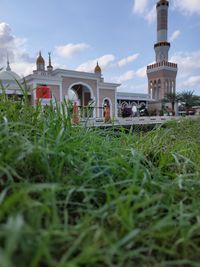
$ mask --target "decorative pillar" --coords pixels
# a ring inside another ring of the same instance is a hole
[[[157,94],[157,82],[158,81],[154,80],[154,92],[153,99],[156,99],[157,97],[156,98]]]
[[[166,80],[165,79],[161,79],[161,88],[160,97],[162,100],[165,96],[166,92]]]

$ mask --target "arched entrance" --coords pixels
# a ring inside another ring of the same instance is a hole
[[[74,104],[75,101],[77,105],[80,106],[81,105],[78,95],[76,91],[72,89],[69,89],[68,91],[68,95],[66,97],[67,102],[68,100],[72,102]]]
[[[81,117],[90,117],[94,118],[96,115],[95,104],[95,100],[92,88],[88,85],[82,82],[78,82],[73,84],[68,88],[66,98],[72,101],[72,102],[76,102],[78,106],[80,111]]]

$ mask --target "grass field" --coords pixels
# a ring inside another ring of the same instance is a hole
[[[111,130],[94,130],[70,126],[70,118],[62,115],[62,109],[55,112],[50,108],[42,112],[40,106],[35,110],[31,107],[25,101],[23,105],[9,100],[2,94],[0,102],[0,255],[0,267],[135,267],[200,266],[200,120],[195,121],[185,120],[168,124],[164,129],[160,127],[147,133],[137,134]]]

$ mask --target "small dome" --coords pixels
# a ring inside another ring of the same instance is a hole
[[[96,73],[101,73],[101,69],[98,63],[98,61],[94,71]]]
[[[20,76],[16,73],[12,71],[6,71],[8,70],[0,72],[0,80],[3,81],[10,81],[21,80]]]
[[[41,50],[39,53],[39,55],[36,62],[37,65],[45,65],[45,63],[44,59],[41,54]]]

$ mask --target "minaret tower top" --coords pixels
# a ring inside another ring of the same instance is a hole
[[[170,46],[170,44],[168,41],[168,12],[169,2],[166,0],[161,0],[157,2],[157,7],[156,5],[157,11],[157,42],[154,46],[155,51],[156,55],[156,62],[168,61],[168,54]]]
[[[167,41],[168,37],[168,12],[169,2],[165,0],[162,0],[157,3],[157,42],[162,42]]]
[[[49,51],[48,56],[49,54],[49,66],[48,64],[47,69],[50,73],[53,69],[53,67],[51,63],[51,53]]]

